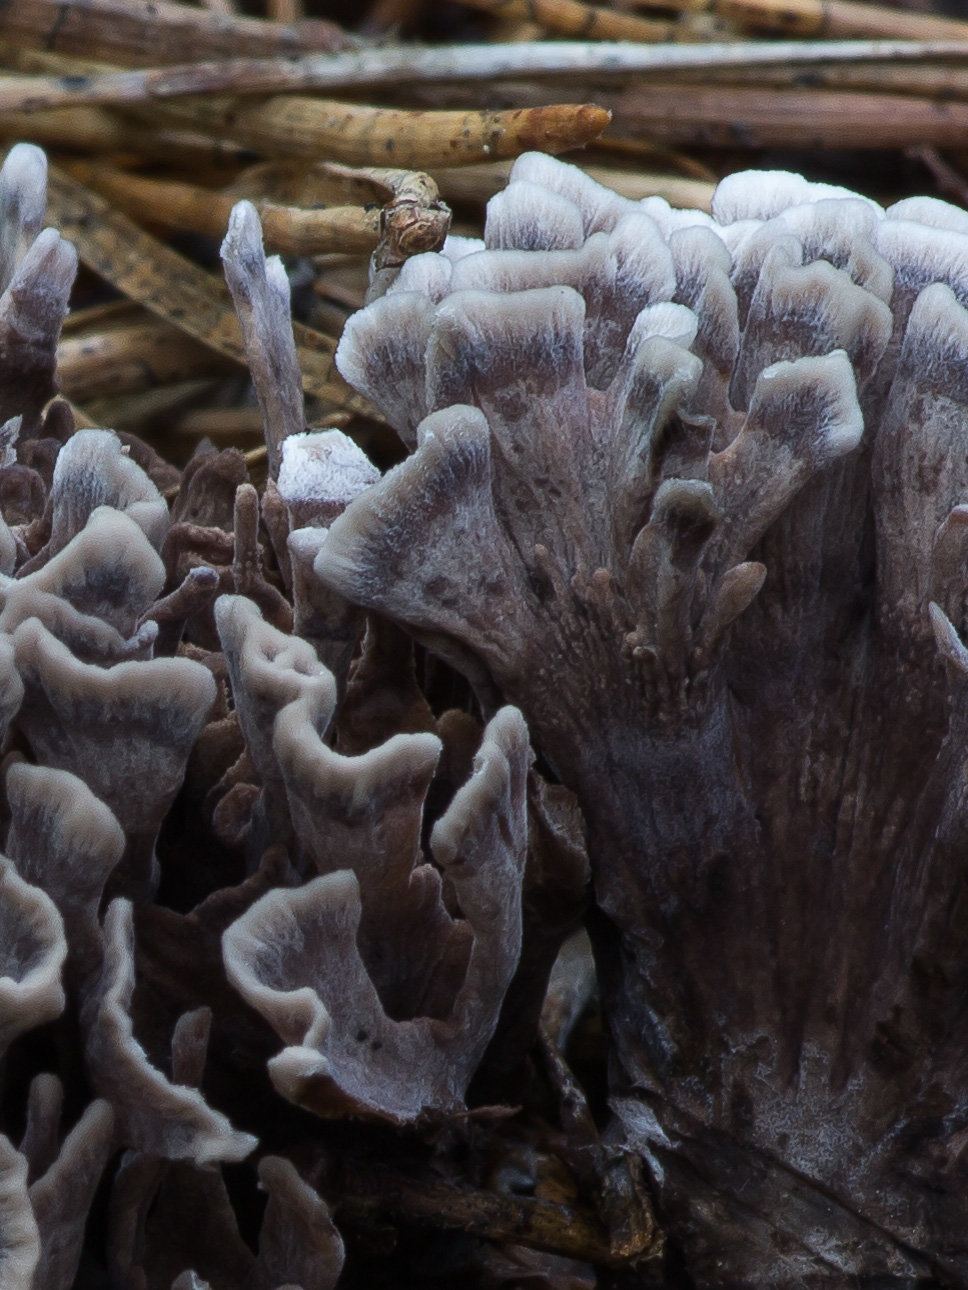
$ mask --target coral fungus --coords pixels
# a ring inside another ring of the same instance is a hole
[[[54,357],[76,257],[43,219],[44,156],[21,145],[0,172],[0,723],[2,734],[0,1280],[14,1290],[106,1283],[121,1290],[325,1290],[374,1284],[707,1287],[961,1286],[968,1283],[965,1020],[964,779],[968,612],[968,216],[928,198],[890,208],[786,174],[737,174],[719,185],[711,216],[618,197],[549,157],[526,155],[490,206],[484,242],[461,239],[375,274],[371,301],[346,327],[337,363],[398,432],[410,455],[383,476],[344,432],[306,427],[282,264],[263,255],[255,210],[238,206],[222,249],[266,430],[269,477],[260,493],[240,452],[204,447],[179,471],[134,437],[74,426],[55,389]],[[597,992],[605,1025],[569,1053],[569,1036]]]
[[[698,1286],[775,1286],[966,1280],[968,1257],[961,1212],[968,1089],[960,1036],[965,1014],[963,742],[965,595],[968,231],[964,214],[925,198],[885,211],[861,197],[784,174],[736,174],[718,187],[712,217],[618,198],[561,163],[529,155],[490,206],[484,244],[409,260],[388,292],[349,322],[338,357],[344,374],[376,402],[415,451],[335,522],[314,567],[334,591],[399,623],[468,674],[485,709],[499,700],[520,706],[541,758],[576,795],[586,821],[597,911],[592,928],[615,1059],[610,1100],[629,1150],[647,1159],[663,1221]]]

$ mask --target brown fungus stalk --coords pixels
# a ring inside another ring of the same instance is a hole
[[[487,712],[497,700],[522,709],[537,752],[577,797],[587,824],[597,911],[592,927],[614,1056],[610,1102],[627,1150],[646,1160],[664,1223],[697,1287],[964,1285],[968,1275],[963,1196],[968,1184],[964,860],[968,838],[964,790],[967,483],[968,227],[964,213],[924,198],[885,211],[862,197],[779,173],[733,175],[718,187],[711,216],[616,197],[570,167],[533,154],[517,161],[507,190],[491,201],[484,241],[409,260],[386,294],[350,321],[337,358],[344,376],[383,410],[413,453],[337,518],[314,563],[319,578],[350,601],[391,618],[469,675]]]

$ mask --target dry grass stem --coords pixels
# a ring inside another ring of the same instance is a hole
[[[0,77],[0,109],[11,112],[40,112],[63,107],[134,104],[195,95],[229,94],[249,96],[290,91],[338,91],[387,86],[556,77],[579,78],[583,83],[634,76],[645,71],[668,75],[693,69],[711,75],[719,69],[846,63],[853,66],[868,62],[907,62],[968,57],[968,34],[961,40],[784,41],[656,45],[586,41],[400,49],[391,47],[294,58],[230,59],[165,67],[119,70],[64,55],[47,53],[15,58],[21,69],[47,65],[51,74]]]
[[[266,9],[266,16],[272,21],[288,24],[297,23],[303,21],[305,16],[303,6],[299,0],[267,0]]]
[[[109,426],[118,431],[130,431],[164,446],[171,456],[180,451],[171,436],[174,428],[184,416],[191,415],[203,404],[217,396],[218,380],[206,376],[193,379],[164,384],[126,393],[113,394],[91,399],[83,408],[89,418],[88,425]],[[237,413],[245,412],[243,408],[236,408]],[[240,426],[246,425],[242,416]]]
[[[571,0],[459,0],[467,7],[492,13],[505,20],[534,22],[541,28],[556,34],[592,39],[627,41],[656,42],[674,39],[678,28],[676,21],[649,19]]]
[[[301,156],[315,160],[321,157],[354,165],[394,164],[416,170],[518,156],[522,151],[541,150],[556,154],[593,142],[609,123],[608,111],[590,104],[553,106],[507,111],[413,111],[363,106],[332,100],[279,96],[254,105],[213,101],[164,106],[163,114],[207,128],[211,133],[270,155]]]
[[[241,437],[258,437],[261,441],[262,431],[261,413],[257,407],[197,408],[185,413],[172,422],[170,429],[172,433],[198,438],[203,436],[235,444]],[[265,455],[265,449],[263,444],[260,451]]]
[[[251,57],[337,49],[345,42],[342,31],[329,21],[318,20],[292,25],[209,11],[168,0],[85,0],[85,4],[63,4],[53,0],[18,0],[0,10],[0,36],[29,47],[96,57],[134,66],[212,58]]]
[[[674,146],[844,148],[890,149],[921,143],[941,147],[961,147],[968,132],[968,106],[898,95],[851,93],[849,97],[832,91],[690,86],[687,93],[680,86],[644,86],[620,94],[613,101],[615,131],[657,139]]]
[[[63,392],[70,398],[84,403],[95,398],[133,393],[155,386],[219,371],[239,370],[236,366],[162,319],[142,314],[115,327],[91,320],[98,329],[65,336],[58,347],[58,374]]]
[[[907,154],[910,159],[920,162],[934,178],[940,194],[948,201],[964,207],[968,205],[968,181],[963,174],[950,164],[933,148],[918,146],[909,149]]]
[[[962,40],[968,38],[968,23],[954,19],[909,12],[897,8],[842,0],[710,0],[710,9],[745,28],[809,37],[851,38],[856,37],[931,40]]]
[[[218,238],[224,235],[236,196],[182,182],[155,179],[103,166],[74,163],[70,172],[134,219]],[[295,255],[312,255],[330,252],[348,252],[363,255],[373,252],[380,238],[380,210],[346,206],[323,210],[284,206],[265,199],[255,202],[260,215],[266,247],[272,251]]]
[[[0,138],[12,141],[28,139],[44,145],[92,153],[99,156],[121,153],[164,165],[196,167],[206,174],[216,167],[220,169],[245,153],[235,145],[183,130],[155,130],[143,127],[101,108],[80,106],[32,113],[0,112]]]
[[[962,66],[937,62],[904,63],[859,60],[849,63],[791,63],[766,66],[724,67],[685,70],[672,77],[652,80],[651,84],[757,85],[761,87],[825,89],[848,92],[865,91],[943,99],[947,101],[968,99],[968,71]]]

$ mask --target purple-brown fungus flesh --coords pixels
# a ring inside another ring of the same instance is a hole
[[[931,199],[906,201],[887,211],[856,195],[776,172],[733,175],[718,187],[711,216],[616,197],[571,168],[536,154],[517,161],[508,188],[491,202],[483,245],[408,261],[387,293],[350,321],[337,357],[344,375],[382,408],[413,452],[334,523],[314,567],[335,592],[393,620],[462,668],[482,693],[521,708],[537,755],[576,796],[585,819],[597,914],[591,924],[612,1051],[610,1102],[626,1151],[645,1160],[662,1224],[697,1287],[960,1284],[968,1278],[964,1222],[968,1072],[962,1054],[966,969],[964,880],[965,550],[968,485],[968,224],[963,213]]]
[[[346,325],[336,364],[400,436],[404,460],[381,475],[348,432],[307,423],[282,263],[264,254],[255,208],[238,206],[222,249],[267,438],[267,481],[236,450],[201,445],[185,468],[168,467],[140,439],[74,423],[56,392],[55,355],[77,256],[43,220],[46,163],[39,149],[18,144],[0,170],[0,1075],[0,1283],[14,1290],[293,1290],[413,1285],[903,1290],[968,1285],[968,1124],[965,738],[968,734],[968,215],[928,198],[891,207],[781,172],[736,174],[719,185],[710,215],[624,199],[548,156],[524,155],[489,209],[483,241],[460,238],[376,275],[369,304]]]

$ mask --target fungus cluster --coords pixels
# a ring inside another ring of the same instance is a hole
[[[504,707],[483,728],[467,713],[439,724],[399,661],[399,689],[420,699],[416,719],[390,728],[349,693],[343,728],[336,709],[365,618],[315,581],[311,560],[339,508],[380,476],[349,440],[335,433],[293,435],[269,503],[260,500],[238,451],[201,451],[183,472],[168,466],[140,441],[97,428],[74,431],[68,406],[52,400],[56,343],[77,261],[70,246],[41,225],[46,163],[36,148],[12,150],[0,178],[7,279],[0,303],[0,348],[8,390],[1,486],[3,568],[0,600],[0,699],[4,744],[4,856],[0,861],[0,1034],[6,1055],[0,1198],[3,1285],[13,1290],[65,1290],[99,1266],[113,1287],[329,1290],[342,1271],[343,1246],[317,1185],[322,1149],[295,1164],[292,1145],[308,1138],[297,1105],[329,1118],[357,1117],[391,1125],[466,1117],[465,1091],[493,1034],[521,953],[529,747],[521,714]],[[251,1184],[269,1195],[261,1217],[240,1222],[221,1170],[250,1160]],[[280,269],[259,259],[253,269],[290,342],[288,306],[279,314]],[[100,1185],[99,1254],[81,1266],[87,1212]],[[422,837],[424,799],[433,790],[438,801],[431,833]],[[278,558],[259,530],[273,502]],[[259,300],[253,344],[266,334]],[[61,1143],[61,1108],[72,1126]]]
[[[738,174],[719,185],[712,216],[616,197],[568,166],[530,154],[490,205],[483,243],[459,239],[375,278],[372,302],[348,323],[337,362],[398,432],[410,455],[383,476],[341,431],[306,431],[282,265],[263,256],[255,211],[240,204],[222,250],[266,427],[270,479],[259,493],[239,452],[202,449],[179,471],[134,437],[74,427],[55,391],[54,355],[76,263],[71,247],[43,224],[44,156],[19,145],[0,172],[0,715],[4,743],[0,891],[0,1280],[12,1290],[68,1290],[87,1267],[125,1290],[327,1290],[354,1273],[327,1202],[342,1203],[354,1228],[350,1159],[417,1160],[443,1186],[462,1170],[497,1197],[547,1187],[528,1136],[557,1090],[562,1150],[613,1267],[657,1247],[639,1166],[673,1257],[667,1283],[700,1287],[963,1285],[968,1276],[963,1210],[968,1102],[964,870],[968,507],[968,215],[926,198],[883,210],[865,198],[782,174]],[[589,962],[571,936],[586,915],[610,1047],[608,1096],[593,1122],[560,1051],[589,990]],[[506,1223],[502,1246],[474,1254],[481,1285],[593,1285],[575,1233],[552,1254],[520,1249]],[[514,1142],[519,1164],[490,1170],[487,1155]]]
[[[591,925],[613,1053],[611,1103],[630,1151],[646,1159],[662,1222],[698,1287],[962,1284],[968,1276],[964,1223],[968,1081],[961,1038],[966,1018],[964,729],[968,467],[968,216],[933,199],[907,200],[886,211],[859,196],[783,174],[738,174],[719,184],[711,216],[618,198],[562,164],[534,154],[517,161],[508,189],[490,202],[484,244],[409,260],[387,293],[351,320],[338,353],[342,372],[380,407],[413,452],[337,519],[314,565],[319,578],[352,602],[389,617],[469,676],[485,713],[505,701],[523,711],[538,758],[576,795],[586,823],[596,909]]]

